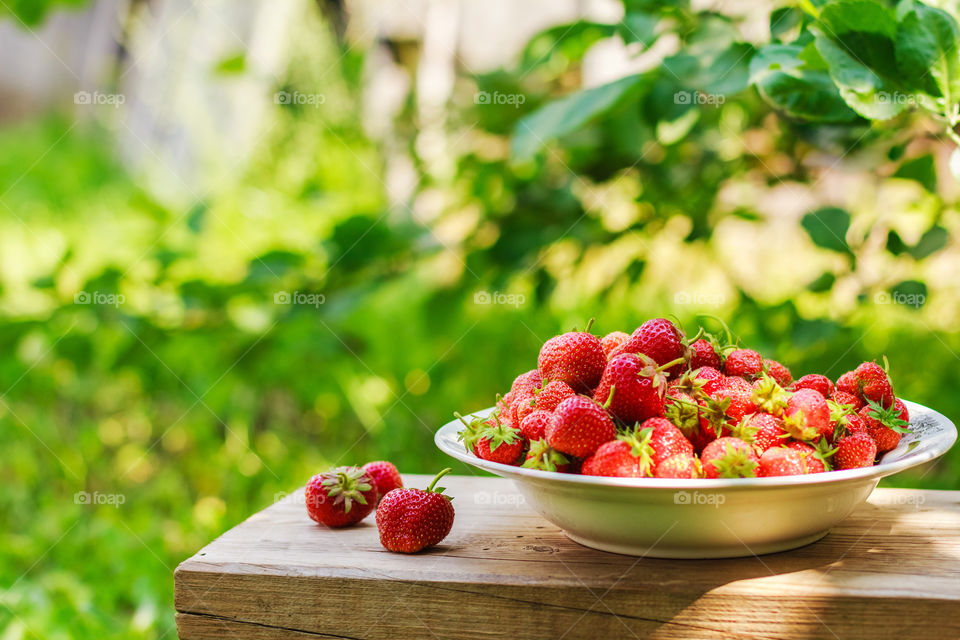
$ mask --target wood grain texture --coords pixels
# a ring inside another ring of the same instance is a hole
[[[272,506],[228,532],[179,566],[174,577],[178,632],[184,640],[243,638],[262,640],[314,638],[428,639],[653,638],[737,639],[741,638],[798,639],[960,638],[960,492],[881,489],[821,541],[797,550],[758,557],[703,561],[634,558],[592,550],[568,540],[561,531],[531,511],[508,479],[452,477],[443,479],[457,512],[454,530],[439,548],[411,556],[388,553],[380,545],[372,516],[352,529],[332,530],[316,525],[306,517],[301,491]],[[426,486],[427,476],[405,476],[406,486]]]

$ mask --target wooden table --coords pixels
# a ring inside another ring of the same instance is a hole
[[[495,478],[445,477],[457,514],[453,532],[438,549],[411,556],[388,553],[380,546],[373,516],[352,529],[328,530],[308,520],[300,494],[271,506],[230,531],[181,564],[174,574],[179,637],[189,640],[239,638],[255,640],[337,638],[430,639],[730,638],[853,639],[960,638],[960,492],[883,489],[821,541],[794,551],[758,557],[708,561],[641,559],[591,550],[568,540],[561,531],[528,509],[510,481]],[[427,486],[427,476],[406,476],[406,486]]]

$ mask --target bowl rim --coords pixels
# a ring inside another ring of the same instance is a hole
[[[483,460],[466,451],[456,437],[462,425],[457,418],[449,422],[436,431],[433,439],[440,450],[454,458],[478,468],[506,477],[555,482],[570,485],[584,485],[672,490],[683,489],[714,489],[761,488],[819,485],[881,478],[935,459],[948,451],[957,439],[957,429],[954,423],[941,413],[914,402],[903,400],[912,416],[915,411],[932,414],[935,421],[948,426],[948,435],[936,434],[938,443],[917,453],[908,453],[895,461],[879,463],[870,467],[804,475],[755,478],[709,479],[619,478],[562,473],[531,469]],[[464,414],[465,418],[486,417],[495,407],[488,408]],[[924,441],[923,435],[915,442]]]

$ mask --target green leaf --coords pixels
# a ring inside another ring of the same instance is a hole
[[[849,122],[857,119],[857,114],[847,106],[829,75],[826,71],[813,69],[802,59],[804,48],[798,45],[770,44],[757,51],[750,63],[750,80],[765,101],[792,117],[821,122]],[[811,46],[814,56],[806,55],[819,59],[816,50]]]
[[[871,0],[843,0],[827,4],[820,12],[817,24],[810,29],[814,35],[816,48],[829,67],[830,75],[847,104],[859,114],[872,120],[887,120],[897,115],[916,99],[905,80],[897,72],[895,45],[897,34],[897,23],[893,12],[885,6]]]
[[[892,254],[898,256],[908,251],[910,249],[895,230],[891,230],[888,232],[885,249]]]
[[[935,225],[925,232],[916,245],[909,249],[911,256],[919,261],[944,248],[947,244],[949,240],[949,233],[943,226]]]
[[[520,68],[524,75],[541,66],[566,68],[570,62],[579,61],[590,47],[598,41],[611,36],[615,33],[617,27],[613,25],[580,20],[569,24],[560,25],[544,30],[530,39],[521,56]],[[554,59],[559,61],[554,65]]]
[[[784,37],[801,26],[803,15],[801,11],[794,7],[782,7],[773,11],[770,16],[769,23],[771,38],[775,40],[784,41],[788,38]]]
[[[618,26],[617,31],[625,43],[639,43],[645,48],[652,46],[658,37],[656,31],[660,21],[660,15],[654,11],[632,11],[626,13],[622,21]]]
[[[834,207],[825,207],[806,214],[802,219],[801,224],[808,234],[815,245],[825,249],[850,254],[851,252],[846,240],[846,235],[850,225],[850,214],[842,209]]]
[[[926,285],[922,282],[914,280],[908,280],[899,283],[893,286],[890,291],[893,302],[915,309],[918,309],[924,305],[926,301],[928,291]]]
[[[529,161],[549,142],[578,130],[621,105],[627,97],[633,95],[646,80],[646,75],[637,74],[597,87],[584,90],[552,102],[523,118],[515,125],[511,148],[511,154],[514,161],[519,162]]]
[[[960,96],[960,55],[958,51],[958,39],[960,31],[954,18],[944,11],[918,3],[908,2],[900,6],[908,10],[902,15],[896,39],[896,57],[901,77],[915,79],[918,88],[931,95],[944,97],[947,105],[954,103]]]
[[[824,272],[814,280],[807,285],[807,289],[812,292],[819,293],[830,290],[836,281],[836,276],[830,272]]]
[[[902,163],[893,176],[917,181],[926,189],[932,193],[937,193],[937,178],[933,155],[929,154],[910,159]]]

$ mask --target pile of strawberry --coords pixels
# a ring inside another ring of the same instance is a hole
[[[786,366],[732,343],[728,332],[726,344],[702,330],[690,339],[671,321],[659,317],[645,322],[630,335],[617,331],[600,338],[587,331],[568,332],[546,341],[539,352],[538,368],[519,375],[488,417],[468,421],[457,414],[466,427],[458,434],[468,450],[484,460],[542,470],[598,476],[680,478],[728,478],[796,475],[872,466],[879,455],[896,447],[910,422],[906,406],[895,394],[885,368],[867,361],[833,381],[822,374],[807,374],[795,381]]]

